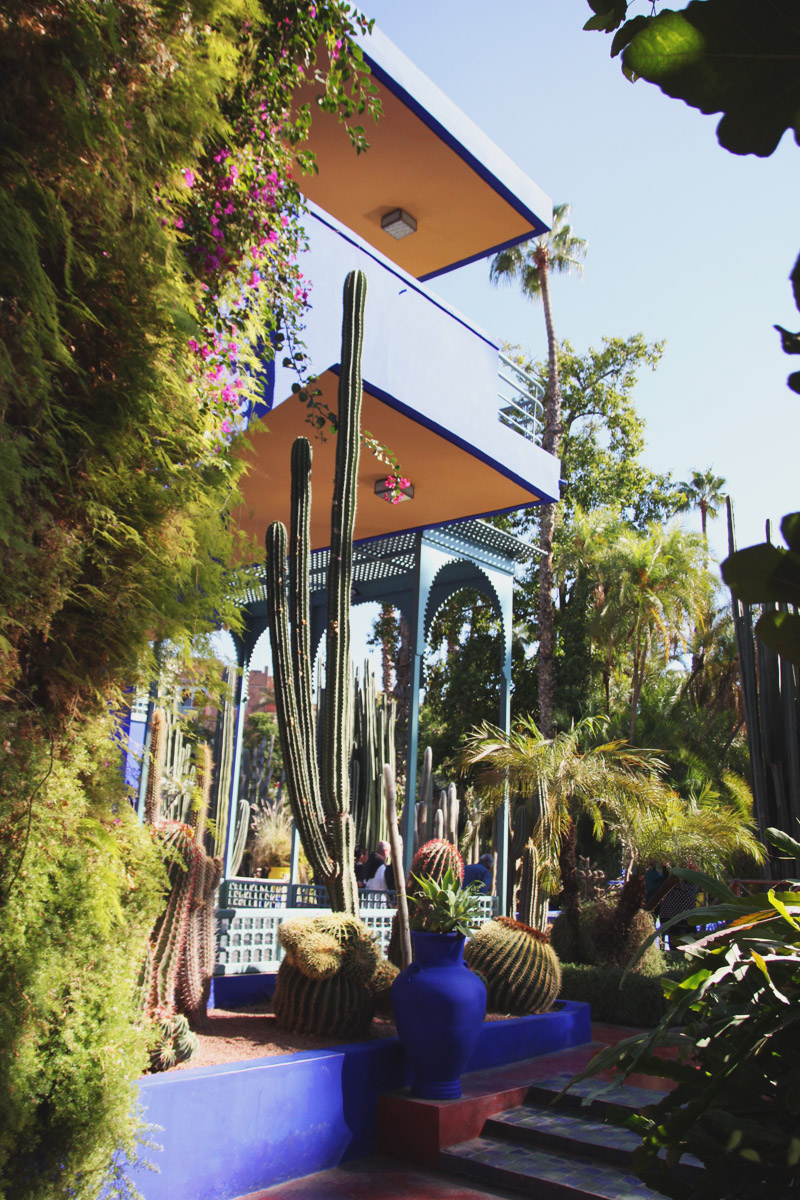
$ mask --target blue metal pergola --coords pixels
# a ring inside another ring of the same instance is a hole
[[[406,798],[402,819],[405,872],[409,870],[413,853],[414,820],[417,771],[420,694],[424,653],[434,617],[443,604],[461,589],[474,588],[487,596],[501,624],[501,691],[497,724],[507,732],[510,722],[512,614],[513,584],[517,565],[535,553],[527,543],[481,520],[470,520],[436,528],[399,533],[354,546],[353,600],[356,605],[367,602],[390,603],[405,617],[410,633],[411,656],[406,775]],[[259,571],[243,597],[244,632],[233,635],[239,669],[236,697],[237,712],[226,849],[225,877],[230,877],[250,664],[257,642],[268,627],[264,575]],[[311,645],[318,649],[322,642],[326,617],[326,576],[329,553],[327,549],[314,552],[311,561]],[[505,898],[508,849],[508,796],[499,825],[497,896]]]

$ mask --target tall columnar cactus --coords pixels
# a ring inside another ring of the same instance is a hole
[[[540,902],[539,885],[539,874],[541,866],[541,857],[535,844],[531,838],[523,850],[520,885],[518,895],[518,906],[519,918],[524,924],[536,928],[540,928],[539,922],[542,915],[542,906]],[[545,916],[546,921],[547,900],[544,896]]]
[[[267,605],[276,689],[276,706],[290,803],[302,844],[317,881],[326,885],[333,911],[358,914],[358,893],[354,870],[355,837],[350,807],[350,762],[353,740],[353,713],[349,610],[352,581],[352,550],[360,443],[361,357],[366,279],[362,272],[352,272],[345,281],[335,474],[331,516],[331,539],[327,580],[326,695],[320,770],[317,763],[311,692],[312,659],[310,637],[309,535],[311,447],[307,439],[296,439],[292,451],[291,531],[288,548],[286,529],[279,521],[269,527],[266,537]],[[289,552],[288,609],[286,567]]]
[[[561,987],[561,970],[558,958],[543,933],[511,918],[502,917],[484,924],[466,946],[464,956],[466,962],[483,977],[487,990],[489,1008],[494,1011],[519,1015],[548,1012],[558,997]]]
[[[415,837],[414,848],[415,852],[434,836],[433,786],[432,747],[426,747],[423,758],[423,764],[419,788],[419,800],[415,809]]]
[[[234,696],[235,679],[226,671],[226,692],[219,718],[215,735],[214,758],[217,765],[216,792],[214,851],[216,857],[224,854],[229,812],[235,733],[236,707]]]
[[[150,761],[145,792],[144,815],[145,823],[152,825],[161,819],[161,793],[165,754],[165,717],[162,709],[157,708],[152,712],[150,732]]]
[[[283,922],[278,930],[279,941],[287,953],[279,969],[272,1006],[279,1026],[293,1032],[330,1036],[356,1036],[365,1032],[372,1018],[376,996],[390,984],[391,973],[381,968],[381,957],[373,936],[364,924],[354,917],[339,912],[308,919],[302,918]]]
[[[153,833],[162,847],[170,888],[166,906],[151,935],[140,979],[140,1002],[147,1015],[159,1022],[159,1051],[153,1059],[154,1064],[167,1062],[170,1053],[164,1052],[164,1040],[174,1027],[176,1039],[182,1026],[171,1021],[177,1010],[194,1017],[204,1014],[213,967],[213,897],[222,873],[222,859],[209,857],[204,848],[206,816],[213,762],[209,748],[205,746],[200,749],[196,773],[198,801],[192,811],[190,824],[164,820],[159,815],[159,790],[151,799],[147,810],[153,813]]]

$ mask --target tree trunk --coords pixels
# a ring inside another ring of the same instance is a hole
[[[553,601],[553,549],[556,514],[554,503],[542,506],[540,521],[540,561],[538,614],[539,620],[539,645],[537,661],[538,703],[538,721],[541,732],[547,737],[552,737],[554,730],[555,696],[555,607]],[[548,265],[549,257],[546,250],[537,258],[548,343],[548,378],[544,406],[544,425],[543,448],[549,453],[558,455],[561,433],[561,399],[558,366],[558,347],[553,324],[549,285]]]

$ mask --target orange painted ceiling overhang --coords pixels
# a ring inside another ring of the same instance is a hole
[[[523,483],[498,472],[497,468],[423,423],[419,423],[370,392],[365,383],[362,412],[362,428],[381,444],[391,448],[414,487],[414,498],[393,505],[375,493],[375,484],[392,470],[363,444],[359,464],[355,540],[361,541],[411,529],[429,528],[474,515],[503,511],[533,504],[540,498]],[[313,448],[311,531],[312,550],[330,545],[330,507],[333,484],[336,438],[329,434],[322,442],[304,422],[300,402],[291,400],[278,405],[266,418],[267,430],[250,433],[251,449],[243,455],[248,468],[242,487],[244,502],[235,517],[240,527],[262,545],[266,529],[274,519],[290,525],[290,469],[291,447],[298,434],[308,436]],[[318,382],[325,403],[335,411],[339,376],[328,370]]]
[[[418,280],[430,278],[540,234],[552,224],[552,203],[546,195],[377,29],[360,43],[380,93],[383,115],[379,121],[365,126],[370,149],[356,156],[336,116],[315,110],[308,147],[316,156],[319,173],[304,178],[301,185],[309,198]],[[397,208],[409,213],[416,223],[416,231],[398,241],[381,227],[381,218]],[[313,101],[313,89],[299,99]]]

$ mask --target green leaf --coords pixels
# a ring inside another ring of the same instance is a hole
[[[769,826],[766,831],[766,836],[768,841],[777,848],[783,851],[791,858],[800,858],[800,842],[781,830]]]
[[[757,623],[755,629],[757,636],[780,655],[796,665],[800,666],[800,616],[782,612],[769,612],[763,614]]]
[[[784,516],[781,523],[781,531],[789,549],[800,554],[800,513],[792,513]]]
[[[770,903],[776,910],[787,921],[796,929],[800,932],[800,923],[797,922],[787,907],[776,895],[773,889],[769,889],[767,896]]]
[[[787,127],[800,139],[800,74],[796,68],[800,53],[800,30],[796,5],[788,0],[774,0],[766,5],[757,0],[692,0],[681,13],[667,10],[649,19],[623,52],[623,67],[659,86],[666,93],[705,113],[723,113],[716,131],[720,144],[733,153],[767,156],[774,151]]]
[[[800,555],[765,543],[737,551],[722,563],[721,568],[724,581],[738,599],[745,603],[763,603],[767,602],[800,604]]]

